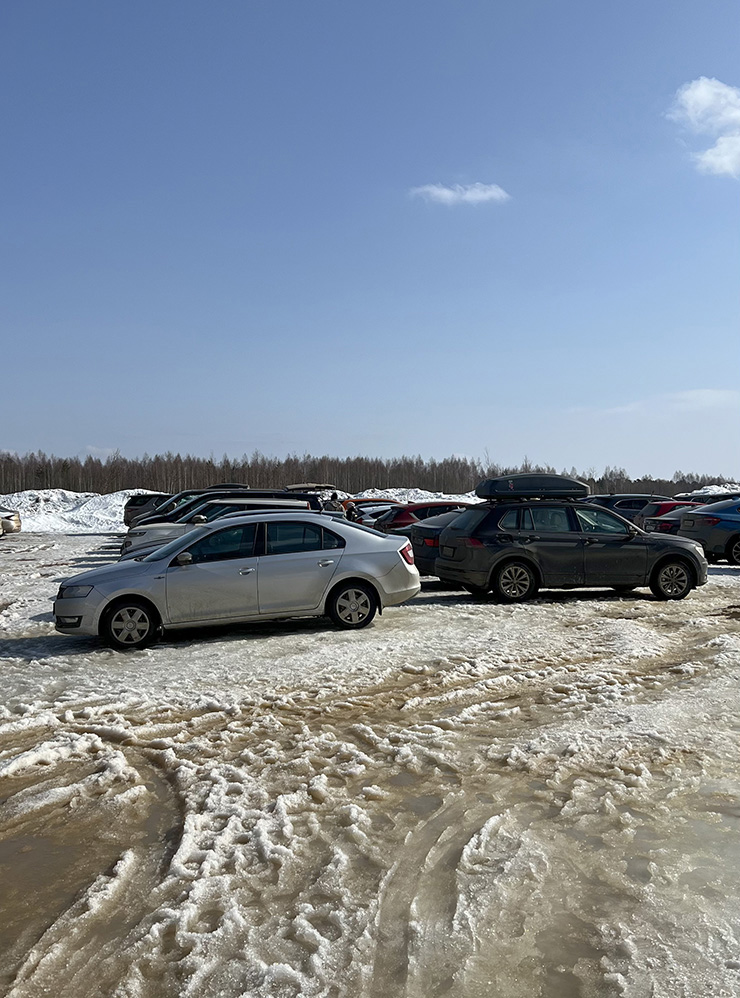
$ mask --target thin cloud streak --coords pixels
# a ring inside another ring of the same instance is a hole
[[[691,389],[680,392],[662,394],[640,400],[636,400],[620,405],[603,408],[589,407],[572,407],[568,411],[574,413],[589,414],[593,416],[645,415],[663,412],[678,413],[695,413],[729,409],[740,409],[740,391],[719,389]]]
[[[710,135],[716,140],[713,146],[701,153],[696,154],[694,158],[699,170],[707,173],[740,177],[740,88],[730,86],[714,78],[701,77],[680,87],[676,94],[674,103],[667,115],[670,119],[686,126],[697,133]]]
[[[510,195],[498,185],[478,182],[470,185],[458,185],[448,186],[441,184],[430,184],[413,188],[408,192],[412,197],[417,196],[429,201],[448,205],[467,204],[478,204],[490,202],[504,202],[510,200]]]

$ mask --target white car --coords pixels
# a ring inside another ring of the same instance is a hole
[[[189,512],[183,519],[172,522],[154,522],[131,527],[122,543],[121,551],[122,557],[132,557],[144,552],[148,553],[155,549],[203,524],[219,518],[230,513],[246,512],[253,509],[308,509],[308,502],[295,499],[263,499],[235,498],[204,501],[201,505]]]
[[[21,518],[19,512],[0,506],[0,534],[18,532],[21,530]]]
[[[141,648],[154,641],[162,630],[187,627],[305,616],[329,616],[338,627],[355,629],[367,626],[378,612],[411,599],[421,588],[409,540],[395,535],[385,535],[342,519],[323,520],[314,513],[274,513],[262,517],[257,514],[214,521],[179,537],[140,560],[122,561],[63,580],[53,607],[56,629],[67,634],[99,635],[116,649]]]

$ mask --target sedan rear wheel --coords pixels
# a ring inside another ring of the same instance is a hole
[[[674,559],[663,563],[654,573],[650,581],[650,587],[654,596],[661,600],[676,600],[685,598],[691,590],[693,582],[693,575],[691,569],[683,560]]]
[[[740,565],[740,537],[735,537],[729,542],[727,549],[727,557],[730,564],[736,565]]]
[[[493,590],[496,596],[506,602],[520,602],[534,596],[538,588],[537,580],[533,570],[524,562],[513,561],[506,564],[495,571],[493,578]]]
[[[336,625],[345,629],[357,629],[368,625],[374,617],[377,609],[377,597],[368,587],[360,583],[352,583],[339,586],[332,594],[329,599],[327,609],[329,616]]]
[[[111,647],[122,650],[140,649],[149,646],[157,637],[159,622],[151,608],[144,602],[132,598],[115,604],[105,615],[100,625],[100,634]]]

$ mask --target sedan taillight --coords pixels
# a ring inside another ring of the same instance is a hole
[[[423,540],[423,545],[431,547],[439,547],[439,537],[424,537]]]
[[[704,525],[713,526],[721,522],[721,518],[713,516],[702,516],[699,522]]]
[[[399,552],[405,561],[410,565],[414,565],[414,556],[412,547],[410,543],[408,543],[401,548]]]

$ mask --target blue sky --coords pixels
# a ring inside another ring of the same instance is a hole
[[[2,233],[0,303],[4,345],[0,407],[0,449],[75,454],[186,452],[198,455],[285,454],[471,456],[508,464],[530,461],[583,470],[619,464],[633,474],[671,475],[676,469],[740,477],[740,186],[740,73],[737,60],[738,10],[735,0],[669,0],[480,2],[303,0],[52,2],[5,3],[0,18]]]

